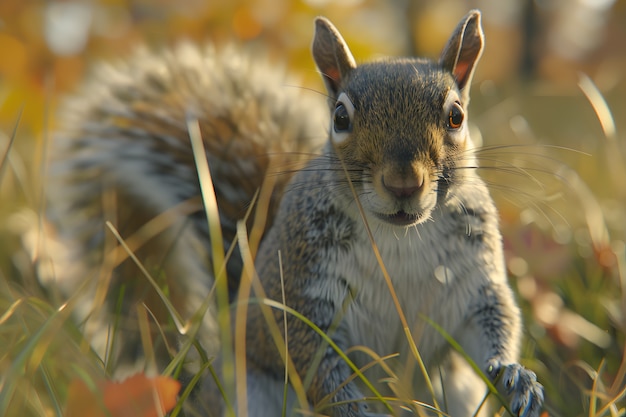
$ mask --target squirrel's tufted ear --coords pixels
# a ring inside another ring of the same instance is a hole
[[[462,92],[464,102],[467,102],[469,98],[469,89],[465,89],[470,84],[476,64],[481,56],[484,44],[484,38],[480,20],[481,15],[478,10],[472,10],[459,22],[447,44],[444,48],[439,61],[441,66],[453,74],[459,88]]]
[[[339,94],[339,88],[343,80],[351,70],[356,67],[356,63],[345,41],[339,32],[328,19],[321,17],[317,17],[315,21],[315,33],[312,45],[312,53],[316,64],[323,77],[325,83],[333,105]]]

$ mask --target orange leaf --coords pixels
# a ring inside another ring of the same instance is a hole
[[[97,382],[95,390],[90,389],[82,379],[76,379],[70,384],[66,407],[66,417],[159,417],[171,410],[176,405],[176,398],[181,383],[168,377],[159,376],[154,378],[149,378],[142,374],[137,374],[119,383],[106,380]]]

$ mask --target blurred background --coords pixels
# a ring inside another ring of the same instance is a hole
[[[309,53],[315,15],[329,16],[344,35],[358,61],[389,55],[423,55],[436,58],[458,20],[471,8],[482,9],[487,46],[473,83],[471,114],[475,140],[480,144],[481,173],[490,185],[501,212],[509,273],[525,316],[524,364],[535,370],[546,387],[548,414],[557,416],[626,415],[626,168],[624,164],[626,117],[626,0],[433,0],[429,1],[387,0],[83,0],[0,0],[0,209],[0,293],[6,302],[0,304],[0,317],[17,295],[33,296],[32,264],[21,250],[15,214],[25,207],[42,206],[41,176],[45,165],[45,144],[54,128],[54,111],[60,97],[78,87],[96,61],[122,59],[139,43],[161,48],[188,38],[197,42],[240,43],[256,46],[301,78],[300,85],[318,91],[324,90]],[[0,349],[0,373],[11,357]]]

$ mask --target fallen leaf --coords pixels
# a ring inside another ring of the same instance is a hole
[[[66,407],[66,417],[157,417],[162,416],[173,408],[176,403],[176,397],[180,388],[180,383],[172,378],[161,376],[150,378],[142,374],[137,374],[121,382],[114,382],[107,380],[96,382],[92,389],[83,379],[76,379],[70,384]]]

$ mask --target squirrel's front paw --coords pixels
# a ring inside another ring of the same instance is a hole
[[[511,410],[516,416],[523,417],[538,417],[544,400],[544,394],[543,387],[537,380],[535,373],[516,363],[502,366],[496,361],[490,361],[487,368],[487,372],[492,379],[502,373],[499,383],[503,390],[511,399]]]

